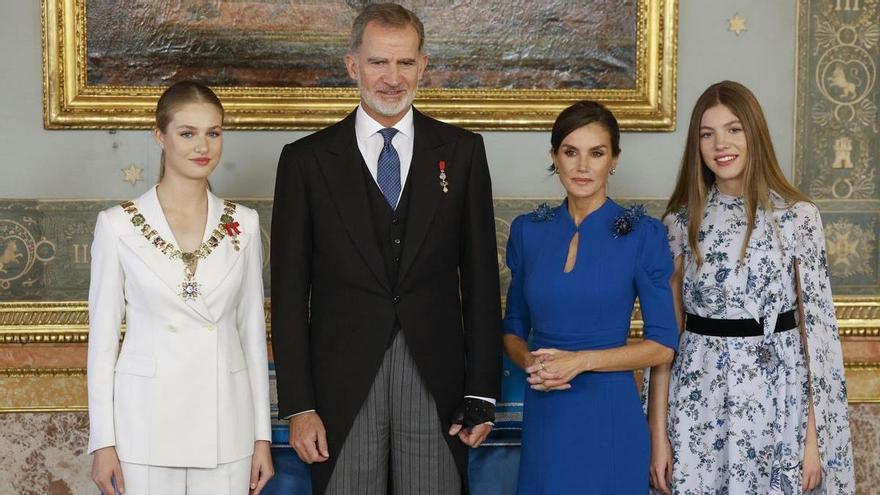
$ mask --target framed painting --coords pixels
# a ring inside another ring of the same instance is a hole
[[[44,127],[49,128],[146,128],[152,124],[154,105],[163,88],[179,79],[196,79],[213,87],[225,103],[228,127],[242,129],[315,129],[336,122],[359,102],[355,85],[347,76],[342,59],[348,48],[351,22],[367,0],[334,0],[297,2],[274,0],[42,0],[42,22]],[[547,130],[559,111],[576,100],[595,99],[606,103],[616,114],[625,130],[674,130],[677,50],[677,0],[557,0],[534,2],[527,0],[412,0],[402,2],[424,21],[429,65],[417,97],[416,106],[434,117],[473,129],[516,130]]]

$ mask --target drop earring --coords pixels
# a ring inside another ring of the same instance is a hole
[[[616,171],[616,168],[611,168],[613,169],[610,169],[609,173],[610,175],[614,175]]]

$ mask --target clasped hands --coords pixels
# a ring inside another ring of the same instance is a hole
[[[527,380],[533,390],[549,392],[571,389],[570,381],[579,374],[588,370],[587,361],[587,351],[567,351],[550,348],[542,348],[530,353],[530,358],[524,371],[528,374]]]

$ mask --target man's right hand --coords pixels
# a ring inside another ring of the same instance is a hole
[[[302,461],[308,464],[316,462],[324,462],[329,458],[329,454],[326,437],[326,432],[322,420],[316,412],[311,411],[293,416],[289,421],[289,443],[296,452]]]

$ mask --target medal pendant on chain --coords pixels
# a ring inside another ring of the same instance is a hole
[[[180,291],[179,293],[180,297],[186,301],[189,300],[193,300],[197,299],[200,295],[200,284],[194,280],[186,280],[180,284]]]
[[[238,252],[241,248],[238,237],[241,233],[239,222],[235,221],[236,204],[224,199],[224,207],[219,224],[214,230],[208,240],[204,242],[194,251],[184,252],[172,243],[167,241],[160,236],[158,231],[148,224],[133,202],[127,201],[120,204],[124,211],[131,216],[131,223],[144,237],[149,242],[163,254],[173,261],[180,260],[184,266],[185,280],[178,285],[179,295],[184,301],[191,301],[201,297],[201,284],[195,281],[194,277],[199,260],[207,258],[223,239],[228,237],[233,248]]]

